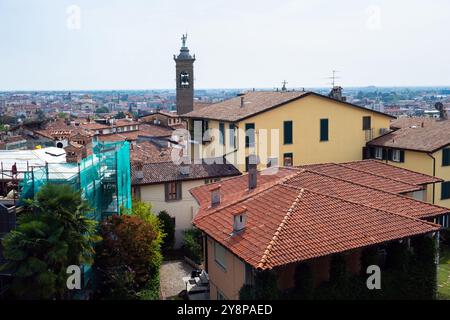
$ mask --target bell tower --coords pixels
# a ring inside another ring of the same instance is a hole
[[[176,64],[176,103],[177,113],[180,115],[193,111],[194,95],[194,70],[193,66],[195,61],[195,55],[193,56],[190,55],[189,50],[186,45],[187,34],[182,36],[182,46],[180,52],[178,56],[174,55],[174,59]]]

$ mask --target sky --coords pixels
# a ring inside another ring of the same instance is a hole
[[[179,51],[182,33],[188,32],[188,48],[196,54],[195,71],[195,85],[197,89],[220,88],[279,88],[283,80],[288,81],[288,87],[327,87],[333,70],[339,71],[338,83],[344,87],[381,86],[450,86],[450,42],[447,37],[450,30],[450,1],[446,0],[372,0],[154,0],[0,0],[0,90],[102,90],[135,89],[171,89],[175,87],[175,69],[173,55]]]

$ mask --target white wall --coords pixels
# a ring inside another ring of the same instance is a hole
[[[183,230],[192,228],[192,220],[198,209],[198,205],[196,201],[192,196],[189,190],[193,188],[204,184],[204,180],[197,180],[193,181],[182,181],[182,200],[174,201],[165,202],[165,191],[164,184],[140,186],[140,199],[145,202],[152,204],[153,211],[156,215],[161,211],[166,210],[170,216],[174,217],[176,222],[175,237],[175,248],[180,248],[182,244],[183,234],[182,235]]]

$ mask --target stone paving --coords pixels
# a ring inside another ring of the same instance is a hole
[[[186,289],[185,285],[182,279],[183,277],[190,276],[192,271],[195,270],[189,265],[181,260],[176,260],[174,261],[167,261],[163,262],[160,271],[160,280],[161,292],[164,299],[170,298],[178,295],[181,291]]]

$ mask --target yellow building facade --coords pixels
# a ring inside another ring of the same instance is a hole
[[[363,159],[363,149],[368,141],[382,134],[390,125],[391,116],[316,94],[310,93],[291,100],[279,105],[259,111],[251,104],[256,104],[265,95],[260,92],[258,98],[253,98],[251,93],[241,97],[241,106],[236,106],[237,111],[242,113],[244,108],[254,108],[244,117],[231,122],[228,113],[222,117],[208,114],[202,117],[200,112],[189,116],[189,128],[192,133],[195,127],[202,127],[208,131],[202,142],[192,147],[192,153],[197,157],[209,158],[226,156],[227,160],[236,166],[240,171],[245,172],[248,161],[248,156],[253,154],[258,156],[260,168],[276,165],[300,165],[331,162],[342,162]],[[226,112],[233,113],[232,108],[228,108]],[[220,115],[220,104],[217,104],[218,111]],[[216,104],[207,108],[213,110]],[[240,104],[238,96],[236,103]]]

